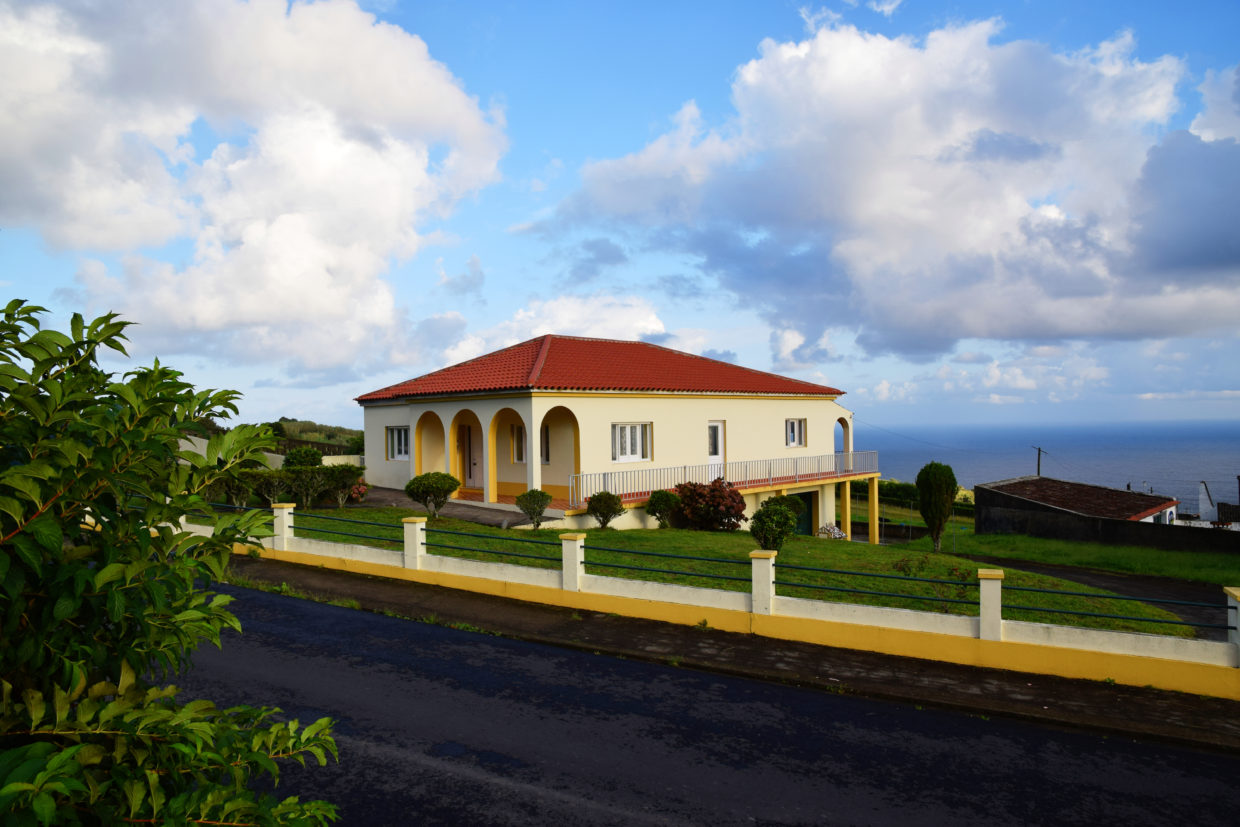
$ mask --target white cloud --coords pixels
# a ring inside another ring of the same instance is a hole
[[[377,22],[350,2],[202,1],[176,4],[118,3],[104,8],[0,7],[0,134],[0,220],[35,226],[51,243],[72,249],[131,251],[180,239],[192,240],[193,260],[177,268],[130,253],[122,272],[103,275],[94,264],[79,278],[81,299],[141,322],[135,340],[174,349],[184,343],[249,361],[288,362],[294,371],[336,370],[354,364],[412,360],[418,348],[410,324],[384,277],[392,261],[412,256],[424,242],[417,229],[426,219],[444,214],[463,196],[495,180],[505,145],[502,112],[484,112],[418,37]]]
[[[1057,53],[1041,43],[1000,40],[1001,22],[995,20],[945,27],[920,40],[871,34],[847,25],[816,23],[802,42],[763,41],[759,57],[738,68],[732,87],[735,115],[724,124],[706,124],[692,101],[679,110],[669,131],[630,155],[586,165],[581,189],[535,227],[549,235],[596,224],[644,233],[653,249],[689,257],[743,304],[762,312],[774,331],[770,347],[776,366],[803,366],[823,357],[804,349],[829,330],[854,329],[857,343],[870,354],[895,353],[920,361],[948,352],[962,339],[1034,343],[1052,347],[1064,340],[1137,339],[1235,329],[1240,313],[1240,264],[1232,254],[1236,235],[1223,229],[1233,205],[1233,150],[1189,136],[1157,144],[1156,137],[1181,104],[1175,93],[1186,67],[1175,57],[1141,61],[1130,32],[1076,53]],[[1133,230],[1177,211],[1176,227],[1193,227],[1192,244],[1160,243],[1157,259],[1139,256],[1158,236]],[[1226,172],[1212,184],[1207,170],[1221,162]]]
[[[903,2],[903,0],[871,0],[867,4],[868,8],[886,17],[890,18]]]
[[[1209,142],[1226,138],[1240,139],[1240,65],[1220,71],[1207,70],[1204,82],[1199,87],[1203,100],[1203,110],[1194,118],[1190,130]]]
[[[653,305],[645,298],[634,296],[614,296],[600,293],[592,296],[563,296],[548,300],[536,300],[516,312],[511,319],[466,337],[444,353],[445,364],[452,364],[546,334],[570,335],[627,340],[649,339],[666,335],[665,327]]]

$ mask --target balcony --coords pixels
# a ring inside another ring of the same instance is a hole
[[[742,491],[786,487],[816,482],[828,482],[878,473],[877,451],[835,453],[823,455],[702,464],[571,475],[569,509],[583,508],[590,497],[603,490],[616,494],[627,504],[643,503],[654,490],[669,490],[684,482],[708,483],[721,476]]]

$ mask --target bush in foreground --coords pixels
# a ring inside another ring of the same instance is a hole
[[[717,478],[708,485],[690,482],[676,485],[676,493],[681,499],[680,514],[692,528],[710,531],[736,531],[742,522],[747,519],[744,515],[745,507],[743,496],[728,482],[721,478]]]
[[[451,496],[460,486],[460,481],[453,476],[444,472],[430,472],[413,477],[405,486],[405,491],[412,500],[421,504],[429,511],[432,519],[437,517],[439,512]]]
[[[598,522],[600,528],[607,528],[612,520],[624,513],[624,507],[621,498],[617,495],[604,490],[597,493],[590,497],[587,506],[587,513]]]
[[[331,804],[271,796],[282,760],[323,762],[336,752],[327,718],[304,727],[276,720],[279,709],[218,708],[205,699],[182,703],[165,681],[189,665],[192,653],[204,640],[219,644],[221,630],[240,626],[226,607],[232,598],[209,590],[230,559],[233,544],[267,533],[262,511],[217,516],[209,537],[179,531],[181,517],[202,510],[204,490],[258,459],[274,442],[260,425],[209,435],[201,422],[235,413],[235,391],[197,391],[160,363],[119,376],[101,370],[98,358],[104,347],[124,353],[124,324],[110,314],[88,323],[75,313],[69,335],[39,328],[39,309],[13,300],[0,319],[0,611],[0,822],[6,824],[159,823],[323,824],[336,818]],[[208,438],[203,454],[181,447],[190,435]]]
[[[515,498],[516,505],[530,520],[534,529],[538,529],[542,523],[545,510],[552,500],[552,495],[540,489],[530,489]]]
[[[790,498],[783,497],[769,499],[763,502],[751,519],[750,532],[758,543],[761,549],[779,551],[784,542],[795,531],[797,519],[796,515],[782,501]]]

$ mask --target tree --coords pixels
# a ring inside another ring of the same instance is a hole
[[[540,489],[535,488],[522,493],[515,498],[515,502],[518,507],[530,520],[534,529],[538,529],[543,521],[545,510],[550,504],[553,498],[551,494]]]
[[[919,498],[919,510],[932,538],[935,553],[941,552],[941,535],[951,514],[958,487],[954,473],[950,466],[935,462],[930,462],[919,471],[916,480],[916,486]]]
[[[166,681],[189,665],[193,651],[205,640],[219,645],[221,630],[240,626],[226,607],[231,599],[208,588],[222,575],[235,543],[249,541],[263,530],[264,514],[254,511],[212,517],[210,537],[179,530],[182,517],[204,510],[203,490],[259,457],[272,441],[255,425],[210,435],[202,454],[183,447],[188,436],[206,436],[205,419],[235,414],[235,391],[197,391],[160,362],[118,376],[101,369],[98,358],[106,347],[124,354],[124,323],[110,313],[87,323],[75,313],[68,334],[40,328],[40,309],[15,299],[0,316],[0,650],[0,822],[7,824],[155,823],[321,824],[336,818],[332,804],[277,798],[252,787],[273,787],[282,760],[323,762],[336,752],[327,718],[304,727],[279,720],[278,709],[219,709],[206,699],[182,703]]]
[[[323,455],[319,450],[309,446],[300,446],[287,451],[283,465],[284,468],[307,467],[319,467],[323,465],[322,459]]]
[[[406,493],[414,501],[422,504],[430,513],[432,519],[436,518],[439,512],[450,497],[460,486],[460,481],[451,475],[443,472],[430,472],[413,477],[405,486]]]

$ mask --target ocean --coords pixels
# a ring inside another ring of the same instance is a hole
[[[881,478],[913,482],[920,468],[932,460],[950,465],[961,485],[967,487],[1037,473],[1038,447],[1042,447],[1041,475],[1059,479],[1162,494],[1179,500],[1186,511],[1197,512],[1200,481],[1206,481],[1215,501],[1237,503],[1240,468],[1240,422],[1205,421],[1059,425],[927,426],[879,427],[854,418],[854,450],[877,450]]]

